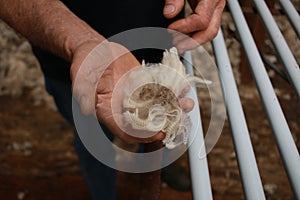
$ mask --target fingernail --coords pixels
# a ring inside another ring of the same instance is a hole
[[[175,6],[170,4],[171,5],[166,5],[164,8],[163,12],[165,13],[163,14],[168,14],[166,15],[171,14],[175,11]]]

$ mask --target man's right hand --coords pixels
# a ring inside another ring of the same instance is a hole
[[[126,73],[132,69],[141,65],[136,58],[131,54],[132,53],[120,44],[105,41],[100,43],[95,42],[91,42],[81,45],[74,55],[71,68],[71,76],[73,84],[73,94],[79,103],[83,114],[92,114],[96,115],[98,120],[103,124],[115,135],[128,143],[145,143],[159,140],[163,140],[165,136],[164,133],[160,132],[148,138],[138,138],[131,136],[120,129],[112,112],[111,103],[113,90],[119,79]],[[116,101],[122,102],[121,99]]]

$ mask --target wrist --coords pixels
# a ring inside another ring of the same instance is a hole
[[[79,68],[81,68],[84,63],[85,59],[87,59],[95,47],[96,48],[99,44],[103,43],[104,44],[108,42],[106,40],[90,39],[84,39],[86,40],[82,41],[72,44],[74,46],[65,46],[69,48],[70,55],[71,67],[70,72],[71,80],[75,80],[75,78],[79,70]],[[96,67],[92,65],[88,65],[90,66],[84,66],[85,69],[82,69],[82,71],[89,71],[93,71],[92,68]],[[89,73],[86,74],[90,74],[90,72]]]
[[[82,51],[92,50],[92,48],[104,41],[106,39],[91,28],[90,29],[89,31],[84,30],[86,31],[79,30],[74,33],[67,35],[64,41],[63,47],[69,61],[71,61],[74,59],[75,55],[79,55],[77,54]]]

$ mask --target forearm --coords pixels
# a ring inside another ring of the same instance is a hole
[[[32,43],[50,51],[70,61],[73,57],[76,50],[81,45],[87,42],[102,41],[105,39],[83,21],[73,14],[63,3],[58,0],[0,0],[0,17],[13,28],[24,36]]]

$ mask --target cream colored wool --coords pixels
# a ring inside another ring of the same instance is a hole
[[[129,87],[124,89],[126,94],[123,103],[125,121],[131,125],[133,129],[137,130],[155,132],[161,131],[167,134],[162,143],[168,148],[171,149],[182,144],[187,144],[188,136],[191,125],[191,121],[189,117],[178,104],[178,99],[184,96],[183,91],[190,87],[190,83],[210,84],[210,81],[186,74],[184,65],[181,62],[175,47],[165,51],[163,56],[162,63],[152,64],[144,64],[138,69],[129,73]]]

